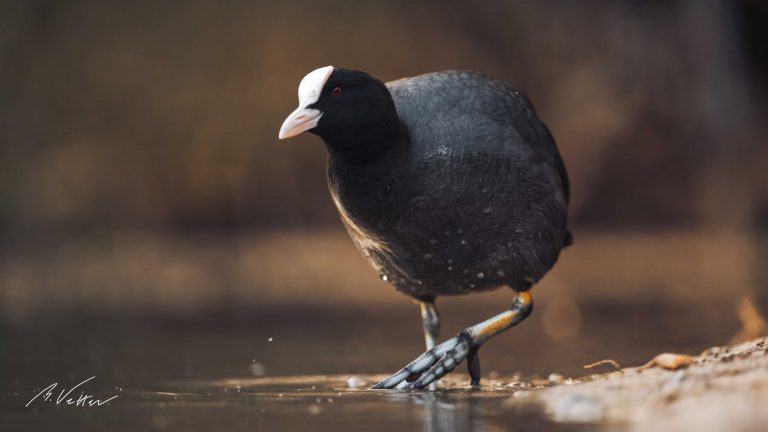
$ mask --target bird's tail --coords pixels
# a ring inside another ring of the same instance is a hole
[[[570,246],[574,243],[574,237],[571,231],[567,229],[564,238],[563,248],[566,248]]]

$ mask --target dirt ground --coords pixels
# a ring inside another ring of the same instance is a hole
[[[650,361],[646,366],[625,368],[611,372],[593,375],[578,379],[564,379],[558,384],[536,392],[517,392],[507,405],[542,403],[551,417],[560,422],[601,424],[611,428],[624,426],[627,430],[736,431],[765,431],[768,424],[768,337],[732,346],[713,347],[694,357],[668,357],[672,362],[661,366]],[[686,367],[686,359],[693,362]],[[677,365],[674,360],[684,360]]]

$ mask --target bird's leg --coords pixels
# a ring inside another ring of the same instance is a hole
[[[421,389],[450,372],[462,361],[469,356],[471,351],[476,350],[486,341],[495,335],[519,323],[529,315],[533,307],[533,299],[529,291],[525,291],[518,294],[510,309],[483,322],[463,330],[456,336],[428,350],[399,371],[375,385],[373,389]],[[474,370],[479,372],[479,363],[477,368],[473,367],[472,362],[480,362],[475,351],[474,359],[470,359],[470,371]]]
[[[480,368],[480,363],[478,351],[478,348],[474,348],[469,351],[467,359],[467,363],[468,373],[470,374],[471,382],[472,387],[479,386],[480,382],[481,373]]]
[[[425,340],[427,350],[434,348],[440,329],[440,318],[434,303],[434,300],[430,301],[420,301],[419,303]]]
[[[439,333],[440,327],[440,317],[434,303],[434,299],[421,301],[419,303],[426,347],[427,351],[435,347]],[[437,389],[437,384],[434,382],[428,385],[429,390],[433,391]]]

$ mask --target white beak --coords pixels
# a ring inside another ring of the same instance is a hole
[[[286,118],[281,127],[279,133],[279,139],[289,138],[311,129],[317,126],[319,120],[323,114],[320,110],[300,107],[295,110]]]

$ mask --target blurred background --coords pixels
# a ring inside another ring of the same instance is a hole
[[[326,190],[324,146],[312,135],[278,143],[277,132],[284,117],[295,108],[297,83],[309,71],[328,64],[364,70],[385,81],[443,69],[473,69],[499,78],[528,94],[557,140],[572,180],[571,224],[577,241],[536,289],[537,310],[528,321],[484,347],[483,371],[580,374],[582,365],[605,357],[636,365],[661,350],[692,352],[727,341],[747,324],[751,335],[765,330],[750,304],[768,305],[768,3],[758,0],[599,1],[508,1],[480,5],[461,1],[324,2],[230,1],[0,1],[0,338],[2,384],[17,388],[61,373],[99,375],[99,382],[150,383],[164,377],[380,372],[396,369],[423,349],[417,306],[377,278],[348,240]],[[445,337],[498,311],[512,299],[504,289],[491,294],[439,301]]]

